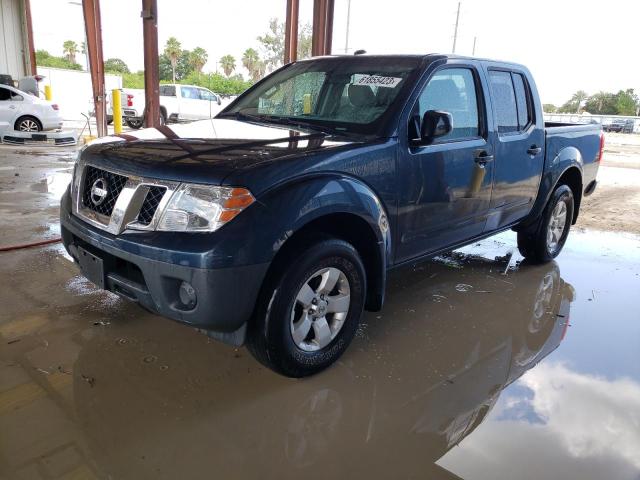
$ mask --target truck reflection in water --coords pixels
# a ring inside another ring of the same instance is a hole
[[[504,261],[462,256],[392,273],[383,314],[368,314],[352,348],[342,361],[323,374],[304,380],[286,379],[256,366],[246,352],[206,341],[195,343],[192,335],[168,334],[163,319],[133,322],[126,339],[107,329],[85,343],[74,368],[74,392],[77,415],[98,473],[117,478],[290,478],[302,475],[309,478],[457,478],[434,462],[475,430],[491,410],[502,391],[559,346],[566,332],[574,289],[562,279],[556,263],[539,266],[524,265],[504,276]],[[92,388],[81,376],[85,371],[97,380]]]

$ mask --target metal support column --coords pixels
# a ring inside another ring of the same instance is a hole
[[[159,74],[157,16],[157,0],[142,0],[142,9],[141,16],[143,20],[144,73],[145,83],[145,125],[148,127],[158,127],[160,123],[159,80]]]
[[[331,54],[333,30],[334,6],[334,0],[314,0],[313,21],[312,44],[312,56],[330,55]]]
[[[33,36],[33,32],[32,19],[31,11],[30,0],[24,0],[24,12],[26,28],[26,32],[28,48],[29,60],[29,70],[31,74],[35,76],[37,73],[37,69],[35,51]]]
[[[286,20],[285,31],[285,40],[284,63],[286,64],[297,60],[298,31],[299,15],[299,0],[287,0]]]
[[[82,0],[85,24],[87,43],[87,49],[89,57],[89,65],[92,83],[98,137],[107,135],[106,103],[105,90],[104,67],[102,47],[101,24],[100,9],[99,0]]]

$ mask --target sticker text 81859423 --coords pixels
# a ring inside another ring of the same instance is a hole
[[[402,79],[397,77],[393,77],[374,75],[366,75],[361,77],[354,82],[355,85],[365,85],[381,87],[392,88],[396,87]]]

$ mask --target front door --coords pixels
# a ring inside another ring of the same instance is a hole
[[[489,69],[489,81],[497,135],[495,143],[495,161],[494,184],[491,201],[491,212],[486,225],[487,232],[510,225],[526,215],[531,209],[536,198],[544,163],[545,138],[541,119],[536,120],[534,112],[531,88],[522,72]]]
[[[452,115],[453,131],[446,136],[439,138],[431,145],[408,145],[407,149],[402,148],[399,160],[399,207],[398,216],[399,234],[397,239],[396,261],[403,261],[436,251],[474,237],[483,232],[491,195],[493,164],[493,149],[487,138],[482,85],[478,72],[474,66],[454,63],[437,70],[431,77],[422,91],[411,115],[421,118],[427,110],[445,111]]]

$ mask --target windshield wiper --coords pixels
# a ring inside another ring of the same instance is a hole
[[[274,115],[262,115],[250,114],[239,111],[234,112],[228,112],[219,116],[219,118],[234,118],[238,120],[244,120],[282,125],[318,131],[330,135],[341,134],[345,135],[345,132],[335,128],[300,119],[289,117]]]

